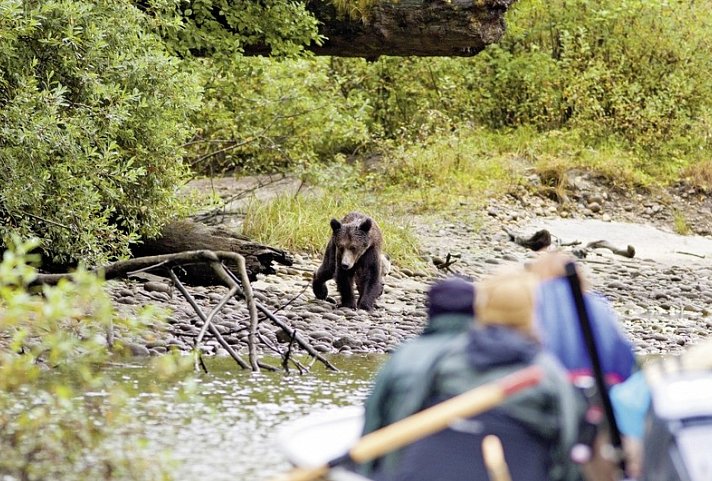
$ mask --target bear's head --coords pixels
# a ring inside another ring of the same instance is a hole
[[[344,270],[351,270],[364,253],[372,246],[373,242],[371,235],[372,221],[369,217],[352,223],[342,223],[335,219],[331,219],[331,224],[337,253],[336,258],[337,265]]]

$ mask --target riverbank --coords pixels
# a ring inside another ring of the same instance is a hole
[[[260,278],[252,286],[258,299],[288,325],[298,330],[319,352],[353,354],[391,351],[405,340],[418,334],[425,324],[425,291],[435,279],[458,273],[477,280],[503,265],[525,262],[533,254],[511,240],[503,228],[524,237],[546,227],[559,243],[605,239],[623,249],[630,245],[637,249],[633,259],[617,255],[606,249],[589,249],[581,262],[594,288],[609,298],[640,354],[673,353],[707,336],[712,327],[712,246],[712,201],[705,194],[682,187],[654,193],[624,193],[615,190],[594,177],[573,171],[567,178],[565,197],[549,198],[538,177],[532,176],[527,187],[521,186],[503,198],[491,200],[486,209],[475,212],[465,204],[457,211],[410,220],[421,241],[424,261],[422,269],[410,270],[393,266],[377,308],[371,313],[338,308],[328,302],[316,300],[310,288],[311,276],[322,258],[296,253],[292,267],[277,266],[277,274]],[[167,327],[133,343],[135,354],[156,355],[171,349],[189,350],[201,327],[188,303],[164,279],[144,279],[110,283],[109,289],[118,307],[128,313],[147,304],[171,310]],[[215,324],[230,345],[246,354],[247,310],[243,303],[231,299]],[[259,323],[261,346],[264,351],[286,350],[280,328],[265,320]],[[189,288],[199,305],[208,313],[224,294],[225,288]],[[243,183],[222,179],[220,195],[226,198],[239,196]],[[228,355],[209,335],[200,348],[208,355]],[[439,270],[434,264],[449,257],[455,261],[448,271]],[[689,228],[690,236],[676,236],[672,229]],[[334,284],[329,283],[330,292],[337,293]]]

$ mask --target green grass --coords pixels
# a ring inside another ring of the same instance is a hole
[[[699,162],[689,166],[683,169],[683,177],[693,186],[708,192],[712,191],[712,160],[708,159],[704,159]]]
[[[334,190],[317,194],[287,195],[278,196],[270,202],[255,202],[249,206],[243,226],[243,233],[260,242],[289,250],[321,254],[326,245],[331,234],[330,221],[333,218],[341,219],[349,211],[359,211],[374,218],[381,228],[384,240],[384,250],[396,264],[406,268],[419,265],[419,246],[411,225],[405,218],[393,215],[386,206],[363,202],[363,197],[355,193],[340,194]]]
[[[679,164],[672,161],[657,163],[622,147],[622,143],[610,139],[593,147],[584,133],[572,130],[541,132],[528,128],[513,130],[466,129],[433,137],[418,145],[405,145],[385,149],[379,161],[369,167],[356,161],[348,162],[342,157],[328,165],[314,166],[302,176],[308,184],[320,186],[317,194],[312,191],[294,196],[281,196],[269,202],[256,202],[249,207],[243,233],[261,242],[294,251],[321,253],[330,235],[329,220],[356,210],[372,216],[382,228],[387,252],[397,266],[416,266],[420,261],[420,249],[412,223],[413,214],[440,216],[456,215],[476,220],[490,198],[501,196],[524,183],[527,175],[537,172],[543,180],[542,190],[552,190],[561,196],[565,191],[565,174],[572,169],[587,170],[603,176],[613,185],[622,188],[642,187],[666,184],[679,177]],[[688,167],[688,174],[710,184],[712,169],[709,162],[694,169]],[[679,233],[689,229],[683,216],[676,216],[675,225]]]
[[[673,224],[674,232],[681,235],[689,235],[693,232],[686,218],[682,212],[675,211],[673,215]]]

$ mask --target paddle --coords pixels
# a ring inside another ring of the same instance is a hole
[[[276,478],[272,481],[311,481],[326,475],[330,469],[348,461],[363,463],[374,459],[448,427],[456,419],[470,417],[490,409],[502,403],[508,396],[539,383],[544,375],[539,366],[531,366],[515,372],[498,380],[482,385],[364,436],[344,455],[331,460],[324,465],[313,468],[296,468],[282,476]]]
[[[611,442],[617,456],[622,473],[626,473],[625,458],[623,452],[621,435],[615,417],[605,378],[590,319],[585,303],[579,277],[574,262],[568,262],[565,266],[566,277],[571,289],[586,347],[590,357],[594,379],[604,410],[609,426]]]

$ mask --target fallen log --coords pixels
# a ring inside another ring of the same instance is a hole
[[[424,0],[382,0],[370,2],[367,8],[355,16],[344,15],[335,9],[333,0],[308,0],[307,7],[320,21],[319,32],[326,40],[320,45],[311,45],[308,49],[318,55],[374,58],[381,55],[396,56],[474,56],[490,44],[498,41],[505,32],[504,13],[515,0],[444,0],[440,1]],[[249,54],[251,50],[249,45],[245,50]]]
[[[237,253],[244,257],[249,281],[255,281],[258,274],[268,275],[276,273],[273,263],[290,266],[294,263],[291,255],[286,251],[257,243],[222,226],[211,226],[186,220],[171,222],[163,228],[160,236],[153,239],[146,239],[132,247],[132,253],[135,258],[172,254],[189,251],[209,251]],[[210,266],[204,263],[186,264],[176,274],[182,282],[191,285],[223,285],[224,283]],[[227,258],[224,265],[234,273],[239,274],[237,266]]]

